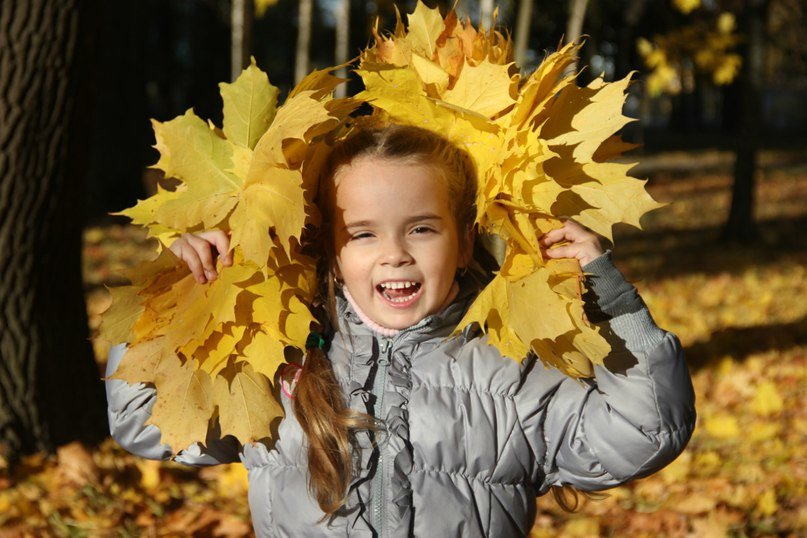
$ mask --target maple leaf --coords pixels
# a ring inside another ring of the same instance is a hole
[[[160,361],[156,375],[157,396],[148,424],[153,424],[159,427],[161,434],[161,443],[167,444],[176,452],[187,448],[192,442],[204,442],[208,432],[208,420],[200,420],[200,417],[211,417],[214,410],[212,395],[213,381],[207,373],[197,368],[192,360],[183,364],[175,357],[165,357]]]
[[[271,385],[288,345],[302,350],[314,319],[309,309],[316,289],[316,262],[303,254],[303,229],[318,215],[312,204],[318,173],[328,153],[323,138],[343,123],[357,104],[353,99],[333,100],[332,89],[342,81],[325,70],[312,73],[295,88],[282,106],[276,107],[278,92],[253,62],[232,84],[220,84],[224,108],[223,130],[205,123],[191,112],[165,123],[154,122],[160,159],[156,166],[180,182],[175,190],[158,189],[158,194],[123,212],[154,235],[169,238],[185,232],[216,227],[230,232],[234,265],[217,268],[218,278],[201,286],[170,250],[164,247],[156,259],[131,271],[129,285],[113,289],[111,307],[102,317],[100,336],[115,344],[125,340],[129,345],[114,378],[154,384],[158,395],[151,422],[159,427],[165,441],[175,452],[205,439],[216,415],[222,435],[234,435],[244,442],[270,436],[269,424],[283,414]]]
[[[457,106],[471,110],[487,117],[493,117],[516,102],[510,94],[515,91],[513,80],[506,69],[502,69],[502,65],[496,65],[486,59],[476,65],[467,65],[463,68],[462,75],[452,89],[446,91],[443,97],[445,101]]]
[[[223,83],[219,85],[224,104],[223,117],[223,132],[227,139],[233,143],[253,150],[260,137],[267,131],[275,116],[277,100],[279,89],[271,85],[266,74],[257,68],[254,58],[251,58],[251,63],[238,78],[236,82],[231,84]]]
[[[423,51],[426,58],[432,59],[435,54],[437,46],[437,41],[444,29],[444,21],[438,9],[434,8],[429,8],[423,3],[419,1],[416,5],[414,12],[408,17],[409,27],[409,32],[406,38],[411,46],[417,50]]]
[[[263,170],[264,178],[251,182],[244,188],[237,206],[230,217],[231,241],[233,248],[240,246],[247,261],[253,262],[259,266],[265,266],[272,242],[269,229],[274,229],[281,243],[288,252],[291,248],[290,241],[292,237],[299,239],[306,221],[304,194],[302,188],[302,175],[300,171],[274,167]]]
[[[271,428],[273,420],[284,417],[283,410],[275,395],[272,394],[272,388],[266,377],[256,372],[246,363],[242,363],[240,367],[215,378],[212,396],[214,402],[218,409],[220,428],[244,442],[252,442],[271,437]]]
[[[621,113],[629,78],[610,84],[597,79],[586,88],[578,88],[572,75],[566,73],[582,45],[570,43],[548,56],[535,72],[523,81],[511,63],[512,47],[508,38],[493,30],[476,29],[467,21],[460,21],[452,9],[445,18],[419,1],[408,19],[408,30],[401,23],[393,35],[384,37],[375,32],[375,43],[362,53],[358,71],[366,89],[356,97],[383,111],[389,121],[431,129],[469,153],[476,167],[478,182],[476,223],[483,231],[502,237],[507,252],[501,270],[477,298],[456,330],[475,322],[487,333],[489,342],[507,356],[520,359],[533,350],[546,362],[575,377],[592,375],[592,363],[600,363],[610,348],[597,330],[586,322],[582,307],[581,269],[545,261],[537,241],[543,233],[560,226],[559,216],[571,217],[610,239],[612,226],[619,221],[639,226],[642,214],[659,206],[644,191],[644,183],[627,175],[631,165],[609,162],[628,148],[614,136],[629,120]]]

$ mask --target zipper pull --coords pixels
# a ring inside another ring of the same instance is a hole
[[[388,365],[390,361],[390,355],[391,341],[388,339],[384,339],[383,342],[378,360],[378,364],[382,366]]]

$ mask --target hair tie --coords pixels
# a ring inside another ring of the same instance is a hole
[[[284,369],[281,372],[280,383],[281,391],[290,399],[294,399],[294,393],[302,372],[302,367],[295,363],[287,363],[280,367]],[[290,376],[292,381],[287,381],[286,378],[289,373],[289,367],[295,371],[294,376]]]
[[[313,331],[308,335],[305,345],[306,349],[313,349],[317,348],[324,351],[326,345],[326,341],[324,337],[319,332]]]

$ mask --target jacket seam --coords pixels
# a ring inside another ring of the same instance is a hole
[[[496,392],[487,390],[474,384],[466,386],[454,385],[448,384],[444,385],[440,384],[418,383],[413,383],[412,388],[413,391],[418,389],[433,390],[449,390],[480,394],[497,397],[502,399],[515,400],[515,396],[516,395],[504,392]]]
[[[302,465],[293,464],[287,463],[280,463],[269,461],[264,463],[260,463],[256,465],[252,464],[248,466],[246,463],[242,463],[248,470],[264,468],[279,469],[287,469],[304,470],[308,469]]]
[[[633,476],[640,472],[650,461],[657,457],[665,443],[670,443],[674,437],[679,436],[680,434],[689,430],[689,425],[682,425],[666,430],[662,430],[649,436],[656,444],[654,452],[639,465],[637,466],[636,471]]]
[[[511,487],[515,488],[528,486],[527,482],[522,481],[516,482],[498,481],[482,478],[477,475],[472,475],[465,473],[454,471],[450,471],[442,468],[421,466],[423,467],[413,467],[411,473],[423,473],[427,474],[431,473],[436,474],[442,474],[457,478],[461,478],[465,480],[477,482],[489,486]]]

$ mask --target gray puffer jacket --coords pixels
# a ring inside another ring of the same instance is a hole
[[[465,293],[450,307],[391,338],[379,337],[363,325],[344,300],[338,306],[341,328],[328,353],[350,406],[382,419],[385,427],[374,442],[369,432],[357,435],[358,455],[345,514],[320,524],[322,514],[307,490],[305,438],[285,396],[286,418],[280,423],[278,441],[272,449],[258,443],[239,447],[225,441],[192,446],[174,458],[188,464],[203,465],[240,459],[249,470],[249,502],[257,536],[310,537],[354,536],[369,537],[515,537],[528,535],[536,512],[535,498],[554,485],[569,484],[586,491],[608,488],[659,470],[683,450],[695,425],[694,393],[678,338],[657,328],[634,286],[627,283],[605,254],[584,268],[591,275],[589,318],[607,325],[614,349],[606,368],[596,367],[596,378],[583,382],[572,380],[532,357],[519,362],[503,357],[477,333],[469,330],[456,338],[448,338],[472,297]],[[111,433],[127,450],[147,458],[168,459],[172,451],[159,443],[160,432],[152,425],[144,427],[156,395],[152,387],[109,380],[107,384]],[[118,346],[111,355],[107,372],[116,370],[124,349]]]

